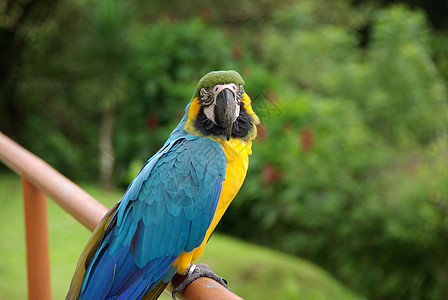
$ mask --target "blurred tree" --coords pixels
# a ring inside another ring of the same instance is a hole
[[[32,40],[33,32],[45,23],[45,21],[52,17],[57,9],[59,0],[44,0],[14,1],[5,0],[0,3],[0,104],[4,109],[5,114],[0,121],[0,128],[7,131],[11,135],[18,136],[19,128],[15,118],[21,118],[21,110],[17,104],[16,93],[23,61],[23,55]]]
[[[83,47],[84,61],[88,75],[83,83],[82,89],[90,102],[101,110],[101,119],[99,145],[100,169],[100,180],[102,188],[108,190],[112,188],[112,178],[115,160],[113,146],[114,118],[117,104],[128,100],[127,92],[128,84],[128,68],[134,54],[130,41],[133,22],[132,14],[133,10],[129,3],[117,0],[95,0],[93,4],[88,24],[85,28],[86,34]]]
[[[385,7],[389,6],[392,4],[404,4],[412,8],[419,8],[425,11],[429,21],[433,27],[439,30],[448,30],[448,21],[446,17],[448,13],[448,1],[432,0],[374,0],[376,1],[368,0],[351,0],[352,3],[357,4],[373,3],[380,6]]]
[[[331,94],[340,95],[357,102],[367,124],[387,138],[392,144],[398,144],[406,140],[411,143],[415,141],[422,144],[427,144],[436,139],[441,132],[438,128],[442,123],[446,114],[444,110],[447,91],[440,73],[432,58],[431,39],[424,15],[420,12],[412,12],[403,6],[398,5],[390,8],[376,12],[372,29],[370,45],[366,50],[363,60],[352,59],[349,63],[342,67],[339,74],[329,77],[326,90]]]

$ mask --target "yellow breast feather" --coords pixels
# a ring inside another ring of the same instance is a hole
[[[195,260],[203,253],[203,249],[221,218],[241,187],[244,181],[247,172],[249,156],[252,152],[252,140],[256,138],[257,132],[256,126],[260,121],[258,117],[251,108],[251,100],[245,92],[241,99],[251,119],[252,128],[247,136],[243,138],[234,138],[227,140],[217,137],[211,136],[207,136],[220,144],[226,156],[227,163],[226,170],[226,175],[221,192],[220,198],[212,221],[207,231],[204,239],[200,246],[189,252],[183,252],[172,265],[177,265],[178,269],[178,273],[183,274],[187,269],[191,262]],[[190,104],[187,115],[188,117],[184,129],[189,133],[200,136],[205,136],[200,131],[195,128],[195,124],[196,118],[201,108],[202,103],[199,97],[195,97]]]
[[[207,231],[204,239],[200,246],[188,253],[183,252],[175,262],[174,265],[178,265],[178,273],[183,274],[188,267],[190,263],[197,259],[203,252],[203,249],[220,220],[233,199],[237,194],[243,183],[247,172],[249,156],[252,152],[252,141],[245,141],[238,139],[231,139],[228,141],[221,139],[212,138],[220,144],[223,149],[227,159],[226,176],[223,185],[220,198],[217,206],[216,211],[210,226]]]

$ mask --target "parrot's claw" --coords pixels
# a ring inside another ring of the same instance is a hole
[[[190,264],[187,270],[184,275],[186,276],[185,280],[172,291],[172,296],[174,300],[176,300],[176,293],[182,293],[188,286],[190,284],[195,280],[201,277],[207,277],[212,279],[216,281],[225,287],[230,290],[230,289],[227,285],[227,281],[226,279],[215,274],[207,264],[200,263],[196,264]]]

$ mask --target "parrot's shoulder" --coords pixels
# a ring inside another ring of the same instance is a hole
[[[200,160],[218,160],[215,162],[219,163],[225,156],[224,152],[222,148],[219,143],[212,139],[207,137],[202,137],[194,135],[189,134],[185,136],[176,140],[172,145],[167,152],[162,155],[162,157],[166,157],[168,159],[172,159],[173,155],[182,157],[187,156],[191,159]]]
[[[221,172],[224,177],[226,164],[226,156],[222,148],[219,143],[209,138],[188,134],[186,134],[179,137],[169,139],[159,151],[147,161],[138,174],[131,183],[120,201],[123,202],[136,199],[143,184],[149,177],[152,173],[157,172],[157,168],[163,163],[178,161],[175,165],[172,165],[173,168],[180,170],[181,162],[185,163],[190,162],[203,163],[212,161],[215,165],[214,169]]]

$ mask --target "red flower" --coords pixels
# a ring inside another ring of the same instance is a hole
[[[266,126],[259,124],[261,125],[257,125],[257,137],[258,141],[263,142],[265,140],[266,134]]]
[[[261,173],[263,181],[265,185],[270,185],[280,179],[280,175],[278,171],[276,170],[274,166],[268,163],[269,164],[265,164],[262,168],[262,172]]]
[[[305,153],[309,151],[313,146],[314,142],[314,135],[312,129],[308,128],[304,128],[300,133],[300,139],[302,151]]]
[[[173,12],[168,10],[163,13],[163,19],[169,22],[170,22],[174,21],[175,17],[174,13]]]
[[[239,59],[243,56],[244,50],[243,52],[243,47],[241,45],[237,44],[233,46],[232,51],[233,56],[235,59]]]
[[[206,23],[208,23],[212,20],[213,16],[213,11],[211,7],[207,6],[200,8],[200,16],[202,20]]]
[[[158,119],[158,115],[154,113],[151,112],[147,114],[146,120],[146,124],[147,128],[152,130],[157,128],[159,124]]]

